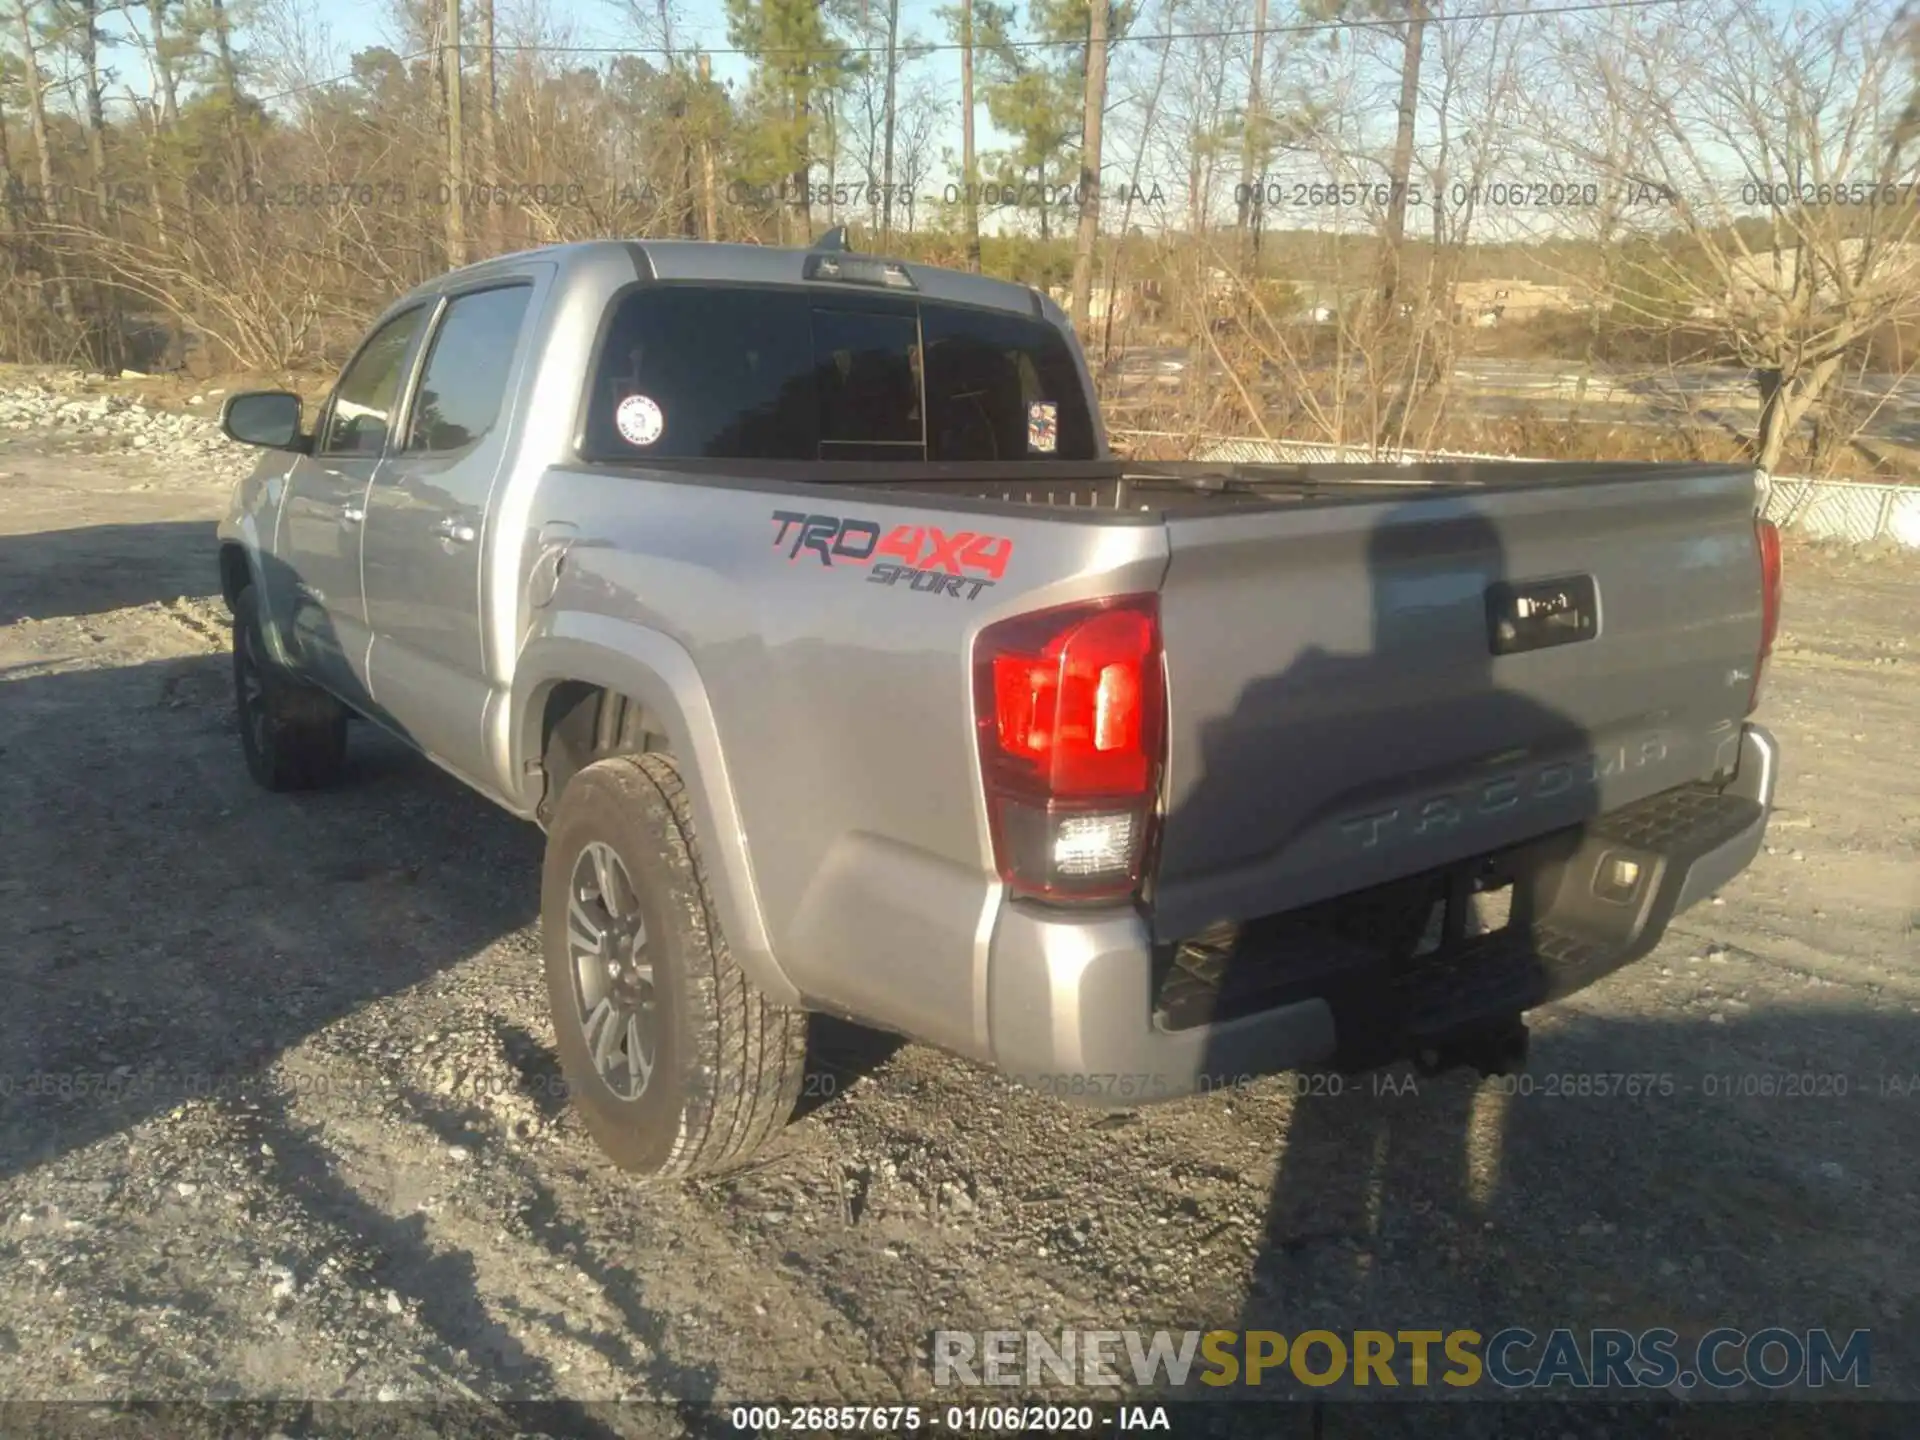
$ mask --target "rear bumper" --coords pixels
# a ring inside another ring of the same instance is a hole
[[[1581,830],[1548,837],[1511,854],[1527,875],[1529,922],[1474,940],[1415,970],[1385,971],[1363,958],[1315,967],[1318,980],[1280,984],[1270,1004],[1230,1017],[1175,1028],[1155,1007],[1156,965],[1147,925],[1132,909],[1082,918],[1007,906],[994,929],[988,966],[987,1007],[991,1052],[999,1069],[1032,1088],[1094,1105],[1126,1106],[1229,1086],[1255,1075],[1324,1064],[1361,1067],[1389,1062],[1576,991],[1647,953],[1659,942],[1673,916],[1707,898],[1750,864],[1763,842],[1777,775],[1777,746],[1766,730],[1749,724],[1743,732],[1736,775],[1724,787],[1685,786],[1599,817]],[[1630,861],[1639,874],[1631,895],[1602,896],[1598,876],[1615,873],[1615,861]]]

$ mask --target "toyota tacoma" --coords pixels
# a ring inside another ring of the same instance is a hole
[[[585,242],[496,258],[441,277],[394,301],[368,333],[309,426],[294,394],[250,391],[225,402],[225,433],[265,450],[218,531],[245,765],[271,791],[321,786],[342,773],[351,721],[380,727],[545,834],[541,927],[556,1043],[573,1104],[611,1157],[644,1175],[707,1172],[744,1161],[790,1118],[805,1075],[808,1012],[834,1014],[941,1047],[1069,1100],[1131,1107],[1285,1069],[1522,1064],[1526,1013],[1645,955],[1676,915],[1736,877],[1761,847],[1778,767],[1774,741],[1751,717],[1779,619],[1780,537],[1757,513],[1754,472],[1734,465],[1507,462],[1234,466],[1127,462],[1110,452],[1084,360],[1061,308],[1024,285],[851,252],[835,238],[809,251],[689,242]]]

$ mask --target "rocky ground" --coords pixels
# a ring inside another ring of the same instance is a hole
[[[225,440],[218,427],[219,404],[226,387],[190,390],[170,406],[151,403],[148,397],[157,387],[177,391],[181,387],[132,376],[124,381],[72,372],[20,369],[0,373],[0,435],[28,436],[41,453],[103,453],[145,455],[164,462],[190,462],[203,473],[216,469],[228,477],[243,473],[252,458]]]
[[[224,611],[212,584],[212,523],[239,458],[192,426],[68,396],[0,394],[0,1130],[0,1398],[443,1400],[657,1401],[618,1412],[564,1410],[559,1427],[672,1433],[717,1399],[944,1404],[999,1396],[933,1390],[925,1363],[930,1329],[1475,1327],[1871,1328],[1873,1395],[1920,1400],[1920,769],[1920,563],[1792,547],[1788,613],[1764,714],[1785,746],[1781,805],[1769,850],[1721,899],[1684,917],[1656,955],[1537,1019],[1530,1093],[1464,1076],[1307,1095],[1280,1078],[1237,1094],[1105,1116],[1069,1110],[934,1051],[822,1025],[810,1108],[762,1165],[724,1181],[644,1190],[599,1160],[560,1097],[536,956],[538,835],[392,745],[356,731],[350,783],[313,797],[270,797],[247,782],[230,721]],[[1667,1077],[1666,1093],[1594,1096],[1552,1078],[1625,1073]],[[1546,1434],[1626,1434],[1621,1416],[1592,1408],[1554,1418]],[[1451,1410],[1456,1430],[1511,1405]]]

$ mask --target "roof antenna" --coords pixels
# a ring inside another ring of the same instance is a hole
[[[812,247],[814,252],[848,252],[850,248],[847,242],[846,226],[836,226],[825,233]]]

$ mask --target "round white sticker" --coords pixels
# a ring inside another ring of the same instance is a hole
[[[658,404],[650,397],[643,395],[631,395],[622,399],[616,409],[615,422],[620,435],[627,443],[638,446],[648,446],[659,440],[664,428],[664,416]]]

